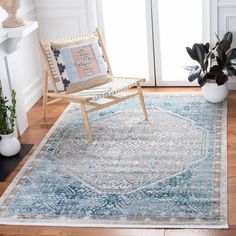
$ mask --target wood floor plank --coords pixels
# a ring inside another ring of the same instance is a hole
[[[105,236],[155,236],[163,235],[168,236],[196,236],[236,236],[236,91],[230,91],[228,99],[228,199],[229,205],[228,209],[229,213],[229,220],[230,230],[193,230],[181,229],[177,230],[147,229],[114,229],[92,228],[57,227],[42,227],[20,226],[10,226],[0,225],[0,236],[7,235],[24,235],[29,236],[38,235],[42,236],[57,235],[80,236],[84,235]],[[42,119],[42,98],[28,113],[29,127],[20,139],[22,143],[33,143],[35,147],[29,152],[32,153],[48,131],[52,126],[68,105],[69,102],[61,101],[52,105],[48,108],[48,115],[47,119]],[[200,92],[199,88],[145,88],[143,93],[150,92],[155,92],[159,93],[168,92]],[[3,193],[22,167],[29,157],[29,154],[22,161],[13,173],[8,177],[6,181],[0,184],[0,195],[4,194]]]
[[[224,230],[188,230],[184,229],[182,230],[165,230],[165,232],[164,236],[235,236],[236,234],[236,229]]]
[[[11,235],[11,236],[15,235],[19,235],[19,234],[21,230],[22,226],[14,226],[8,225],[4,225],[0,227],[0,236]]]
[[[24,225],[19,233],[19,235],[26,235],[24,236],[31,235],[32,235],[49,236],[47,235],[54,236],[58,235],[63,236],[95,236],[145,236],[163,236],[164,234],[164,230],[162,229],[130,229],[100,228],[79,228],[57,227],[25,227]]]

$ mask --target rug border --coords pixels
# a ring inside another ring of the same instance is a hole
[[[222,120],[221,127],[224,132],[223,133],[221,136],[222,147],[221,152],[221,159],[223,159],[221,163],[222,163],[221,170],[222,171],[226,173],[225,175],[221,175],[221,182],[222,186],[221,191],[221,199],[223,204],[222,205],[222,211],[225,217],[227,227],[229,228],[228,221],[228,191],[228,151],[227,147],[228,141],[228,106],[227,99],[223,102],[222,109]]]
[[[18,225],[23,226],[21,225],[28,226],[41,226],[68,227],[85,228],[83,227],[90,228],[116,228],[137,229],[167,229],[229,229],[229,227],[227,223],[226,224],[218,225],[155,225],[151,225],[129,224],[124,224],[112,223],[108,222],[103,224],[99,224],[91,222],[92,223],[77,223],[79,222],[75,220],[71,220],[70,219],[71,223],[58,223],[58,219],[54,220],[49,220],[52,222],[47,222],[47,220],[41,222],[40,223],[38,219],[36,224],[34,221],[30,222],[22,222],[20,221],[18,222],[0,221],[0,226],[3,225],[10,225],[14,226]]]
[[[150,228],[157,229],[161,228],[170,229],[179,229],[183,228],[188,229],[229,229],[228,220],[228,207],[227,188],[228,186],[227,159],[227,100],[225,100],[222,105],[222,118],[221,127],[224,132],[221,137],[221,140],[223,148],[221,150],[221,159],[225,159],[226,162],[222,161],[221,171],[223,171],[227,174],[221,176],[221,202],[223,203],[221,207],[221,211],[225,219],[225,223],[220,225],[143,225],[135,224],[129,225],[116,223],[112,224],[108,222],[105,224],[87,223],[79,223],[78,220],[70,220],[70,223],[66,223],[60,222],[59,224],[60,219],[52,220],[52,219],[40,222],[40,219],[35,220],[31,220],[31,222],[27,222],[18,219],[9,221],[9,220],[0,219],[0,225],[10,225],[43,226],[48,226],[75,227],[82,228],[80,227],[103,228]],[[34,151],[18,173],[10,184],[0,198],[0,206],[3,203],[18,181],[22,176],[37,154],[57,127],[64,116],[70,108],[75,103],[70,103],[63,112],[46,134],[38,146]],[[145,92],[144,95],[156,95],[160,96],[169,94],[170,95],[178,96],[187,95],[199,95],[202,93],[194,90],[194,92]]]

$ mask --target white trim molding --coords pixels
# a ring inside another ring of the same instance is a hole
[[[236,78],[232,79],[230,79],[229,82],[229,90],[236,90]]]
[[[224,6],[222,7],[227,6],[236,6],[236,1],[234,0],[218,0],[218,6],[220,7]]]
[[[222,37],[227,31],[231,31],[232,32],[234,37],[233,41],[232,46],[234,49],[236,46],[236,1],[234,0],[218,0],[217,11],[218,9],[217,16],[218,32],[217,32],[220,37]],[[234,77],[229,79],[229,89],[232,90],[236,90],[236,77]]]
[[[42,94],[42,76],[39,76],[39,77],[29,84],[23,91],[24,102],[26,111],[30,111],[28,110],[41,98]]]

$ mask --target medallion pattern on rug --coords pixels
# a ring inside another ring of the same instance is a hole
[[[225,140],[226,136],[226,104],[211,104],[207,102],[199,95],[162,95],[146,94],[145,99],[150,120],[145,121],[137,98],[90,115],[90,119],[94,138],[93,144],[88,144],[78,105],[72,104],[57,123],[42,145],[32,157],[1,199],[0,204],[0,222],[24,224],[51,224],[78,226],[106,226],[113,225],[128,227],[206,227],[210,226],[221,227],[226,227],[227,222],[226,215],[226,173],[227,153]]]

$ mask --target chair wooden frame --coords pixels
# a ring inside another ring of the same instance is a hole
[[[46,46],[49,43],[44,43],[40,42],[40,46],[43,59],[45,67],[44,81],[43,90],[43,118],[46,118],[47,112],[47,105],[49,105],[64,99],[74,103],[78,103],[80,106],[88,139],[90,143],[93,141],[92,133],[88,117],[88,113],[94,112],[99,110],[110,106],[128,99],[135,96],[139,96],[141,107],[143,111],[145,120],[147,120],[148,116],[146,108],[143,94],[141,84],[146,79],[139,78],[113,77],[110,64],[104,45],[99,29],[96,29],[96,34],[100,40],[101,46],[105,60],[109,68],[109,72],[112,80],[116,80],[121,81],[129,81],[124,87],[116,89],[114,88],[110,91],[101,95],[85,96],[78,95],[75,93],[67,94],[66,92],[58,90],[57,83],[60,82],[60,78],[55,78],[50,65],[48,58],[46,54]],[[121,97],[114,95],[118,93],[126,90],[135,86],[137,87],[137,91],[134,93],[125,95]],[[108,99],[108,102],[101,104],[98,102],[100,98],[104,98]],[[53,87],[53,91],[49,91],[49,81]],[[92,34],[85,34],[79,37],[87,37]],[[86,104],[93,108],[86,109]],[[52,100],[48,101],[50,97]]]

